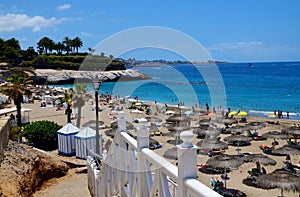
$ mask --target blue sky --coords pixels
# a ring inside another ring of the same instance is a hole
[[[205,0],[176,1],[166,0],[139,1],[135,0],[128,1],[114,0],[107,1],[95,0],[84,1],[75,0],[71,1],[57,0],[48,1],[32,0],[28,1],[20,0],[1,0],[0,5],[0,37],[6,39],[14,37],[20,41],[21,46],[24,50],[29,46],[35,46],[42,37],[46,36],[57,42],[68,36],[72,38],[79,36],[85,44],[80,51],[86,51],[89,47],[94,48],[99,42],[112,35],[131,28],[146,26],[159,26],[175,29],[188,35],[200,43],[210,54],[213,59],[233,62],[280,61],[300,61],[300,25],[299,21],[300,15],[300,0],[294,0]],[[176,59],[180,56],[158,50],[143,49],[126,54],[122,57],[135,57],[139,59]]]

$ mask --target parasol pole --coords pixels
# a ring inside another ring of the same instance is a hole
[[[225,184],[225,189],[226,187],[226,178],[227,180],[226,168],[224,169],[225,171],[225,182],[224,180]]]
[[[240,141],[238,141],[238,150],[237,148],[238,155],[239,157],[239,153],[240,149],[239,150]]]

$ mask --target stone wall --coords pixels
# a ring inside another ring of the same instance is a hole
[[[3,159],[3,155],[4,155],[3,153],[7,145],[9,138],[9,130],[10,130],[8,117],[4,117],[0,118],[0,164]]]

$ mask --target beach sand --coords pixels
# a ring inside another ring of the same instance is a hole
[[[227,182],[227,188],[234,188],[244,192],[251,197],[260,196],[269,197],[280,196],[280,189],[265,190],[248,186],[242,183],[244,178],[245,180],[248,175],[247,171],[257,166],[255,163],[246,163],[237,169],[229,173],[230,178]],[[74,185],[81,185],[86,195],[87,191],[87,176],[79,175],[72,175],[53,181],[40,191],[36,193],[35,197],[44,196],[50,196],[56,191],[55,196],[58,196],[59,188],[64,188],[65,193],[61,193],[62,196],[72,196],[77,191],[72,192]],[[33,104],[23,104],[22,107],[32,109],[30,116],[31,122],[39,120],[47,120],[54,121],[61,125],[65,125],[67,120],[64,110],[55,111],[57,109],[52,107],[42,108],[41,109],[40,104],[38,101]],[[275,130],[279,131],[283,128],[290,126],[295,123],[299,123],[299,121],[280,119],[280,125],[274,125],[268,124],[265,128],[258,130],[259,135],[269,131]],[[250,146],[241,147],[242,151],[240,152],[263,153],[259,148],[259,145],[264,144],[270,146],[273,140],[269,139],[265,141],[252,141]],[[86,103],[82,110],[81,126],[91,120],[95,120],[95,111],[92,111],[89,103]],[[105,125],[109,125],[112,120],[113,115],[108,105],[104,105],[101,103],[100,107],[104,110],[99,113],[100,120],[104,121]],[[165,152],[164,151],[173,146],[166,141],[175,138],[162,136],[154,136],[159,142],[163,144],[163,148],[154,151],[161,155]],[[283,166],[284,156],[276,156],[268,155],[277,161],[276,166],[264,166],[268,173]],[[212,176],[216,177],[221,175],[204,174],[198,171],[198,178],[201,182],[210,187],[210,180]],[[127,120],[131,123],[133,118],[145,117],[147,115],[138,115],[132,114],[123,106],[125,110]],[[205,164],[209,157],[205,155],[197,155],[198,164]],[[274,120],[267,118],[251,117],[247,117],[247,122],[256,121]],[[237,154],[235,146],[231,146],[226,150],[226,154]],[[299,197],[299,193],[288,192],[284,192],[284,196]],[[291,158],[294,163],[299,163],[299,156],[291,155]],[[287,143],[285,140],[278,140],[280,144],[276,147],[279,147]],[[170,116],[162,114],[157,114],[161,119],[165,119]],[[100,130],[103,135],[103,138],[105,142],[110,138],[104,135],[104,130]],[[195,137],[192,143],[196,144],[200,140]],[[167,128],[159,128],[163,132],[167,132]],[[221,134],[221,140],[228,136]],[[76,122],[76,118],[72,122],[75,126]],[[134,123],[135,126],[141,126],[141,124]],[[173,160],[169,160],[174,164],[177,162]],[[192,122],[192,127],[196,123]],[[65,189],[69,187],[69,191]],[[74,109],[75,112],[78,109]],[[81,163],[84,160],[80,160]]]

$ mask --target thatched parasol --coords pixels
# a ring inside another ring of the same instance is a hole
[[[177,145],[178,144],[183,142],[180,139],[180,132],[183,131],[188,130],[191,128],[187,126],[183,126],[176,124],[175,125],[171,125],[169,128],[169,132],[170,130],[171,132],[163,134],[164,136],[168,136],[175,137],[175,140],[170,140],[168,141],[169,143]]]
[[[224,137],[224,141],[233,142],[238,142],[238,146],[237,151],[239,156],[240,147],[239,149],[240,143],[241,142],[248,142],[252,140],[252,138],[250,137],[248,137],[244,135],[232,135],[230,136],[229,136],[225,138]]]
[[[300,135],[300,127],[297,127],[293,126],[282,130],[282,133],[287,134],[296,135]]]
[[[190,119],[187,115],[183,114],[175,114],[173,115],[167,119],[166,118],[166,122],[188,122]]]
[[[117,129],[110,129],[105,131],[106,136],[108,136],[112,138],[114,138],[115,135],[117,131]]]
[[[289,139],[289,136],[278,131],[270,131],[268,132],[263,134],[262,136],[263,138],[267,138],[274,139],[274,142],[272,144],[274,150],[275,148],[275,146],[278,145],[278,142],[276,142],[276,139]]]
[[[248,137],[244,135],[231,135],[223,139],[226,141],[231,142],[247,142],[252,140],[252,138],[250,137]]]
[[[274,154],[281,155],[298,155],[300,154],[300,150],[289,146],[287,145],[284,146],[279,148],[272,151]]]
[[[91,120],[87,122],[82,125],[84,127],[89,127],[93,129],[96,129],[96,120]],[[99,126],[104,124],[104,121],[99,121],[98,124],[99,122]]]
[[[231,119],[225,118],[227,119],[223,118],[218,118],[217,117],[216,122],[222,124],[229,125],[234,124],[239,122],[235,119]]]
[[[226,174],[226,169],[231,168],[237,168],[243,164],[244,163],[242,159],[236,156],[224,154],[221,154],[208,159],[206,163],[207,165],[212,167],[215,168],[223,168],[225,171],[225,176]],[[226,187],[226,178],[225,180],[225,189]]]
[[[159,118],[155,116],[148,116],[144,118],[148,121],[146,122],[162,122],[162,119]]]
[[[277,162],[273,159],[265,155],[261,154],[249,154],[251,155],[244,156],[242,159],[246,162],[259,162],[260,164],[267,165],[276,165]]]
[[[136,132],[136,127],[131,123],[127,121],[126,122],[126,129],[129,130],[135,130]],[[117,121],[115,121],[111,123],[110,126],[112,129],[117,129],[118,128],[118,124]]]
[[[272,189],[277,188],[281,189],[281,196],[283,196],[283,191],[287,191],[300,192],[300,177],[293,174],[289,172],[281,170],[277,170],[273,172],[268,174],[262,175],[257,178],[257,186],[262,188],[265,189]]]
[[[261,165],[259,164],[265,165],[263,166],[270,165],[276,165],[277,162],[273,159],[265,155],[261,154],[252,154],[250,155],[249,155],[242,157],[243,161],[248,162],[252,162],[257,164],[257,168],[258,168],[260,172],[261,170]]]
[[[179,132],[177,131],[181,132],[180,131],[188,130],[191,128],[187,126],[177,125],[178,124],[174,125],[170,125],[168,130],[170,131]]]
[[[266,126],[265,122],[251,122],[247,124],[245,128],[245,130],[257,130],[265,127]]]
[[[227,143],[220,141],[214,141],[202,140],[198,142],[197,145],[200,149],[205,150],[203,149],[208,150],[212,150],[227,149],[228,147]]]
[[[270,131],[268,132],[263,134],[262,137],[266,138],[270,138],[275,140],[276,139],[289,139],[289,136],[285,134],[278,131]]]
[[[169,149],[164,152],[163,157],[170,159],[178,160],[178,158],[177,147],[173,147]]]
[[[193,134],[196,134],[198,138],[206,136],[208,134],[213,134],[218,135],[222,132],[221,131],[215,128],[211,127],[204,128],[198,127],[199,128],[195,128],[193,132],[195,133]]]
[[[225,132],[222,133],[229,134],[227,133],[234,134],[242,134],[245,130],[245,126],[237,125],[236,126],[228,128],[226,128]]]

